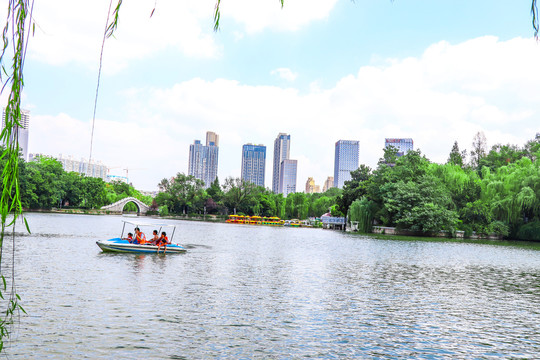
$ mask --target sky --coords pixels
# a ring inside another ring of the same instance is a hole
[[[461,0],[443,1],[421,0],[286,0],[282,9],[278,0],[221,0],[220,30],[213,32],[214,0],[142,0],[122,2],[117,33],[105,42],[91,157],[109,166],[111,175],[127,176],[136,189],[152,191],[162,179],[188,172],[189,145],[195,140],[205,141],[206,131],[215,131],[220,137],[218,176],[222,184],[227,176],[240,177],[242,144],[250,143],[267,145],[266,177],[265,186],[271,188],[273,141],[279,133],[291,134],[290,158],[298,160],[297,191],[303,191],[307,178],[312,176],[321,187],[328,176],[333,176],[335,143],[339,140],[360,140],[360,163],[374,168],[383,153],[384,138],[413,138],[415,147],[433,162],[445,163],[455,140],[461,149],[470,150],[474,135],[482,130],[490,147],[497,143],[522,145],[540,131],[540,43],[535,41],[529,0]],[[29,41],[26,61],[23,108],[30,110],[29,152],[55,156],[89,157],[99,58],[110,1],[36,0],[33,12],[35,32]],[[0,98],[5,105],[6,93]]]

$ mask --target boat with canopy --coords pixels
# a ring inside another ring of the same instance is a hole
[[[176,227],[175,225],[162,223],[148,223],[137,221],[122,220],[123,224],[121,236],[117,238],[113,238],[108,240],[99,240],[95,243],[105,252],[143,253],[185,253],[186,249],[181,245],[172,242]],[[128,240],[127,236],[128,230],[131,226],[141,229],[142,232],[150,234],[153,230],[157,230],[159,235],[165,230],[169,231],[168,243],[160,246],[150,243],[148,239],[146,243],[138,243]]]

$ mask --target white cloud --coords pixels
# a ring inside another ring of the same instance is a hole
[[[393,59],[360,68],[357,74],[346,76],[329,89],[321,89],[315,83],[306,95],[293,88],[281,88],[270,86],[248,86],[233,80],[221,79],[207,81],[196,78],[165,89],[150,88],[125,90],[122,108],[126,118],[116,121],[99,119],[96,124],[95,157],[110,164],[147,169],[129,174],[138,188],[147,189],[154,187],[161,178],[172,176],[177,172],[186,172],[189,146],[194,139],[204,139],[207,129],[220,134],[219,178],[223,181],[226,176],[239,176],[242,145],[249,142],[266,144],[267,149],[266,186],[271,187],[273,141],[279,132],[291,133],[291,158],[299,160],[297,190],[301,191],[308,176],[312,176],[321,186],[328,175],[333,176],[334,143],[340,139],[360,140],[360,162],[374,167],[381,156],[385,137],[411,137],[424,154],[433,161],[445,162],[454,141],[458,141],[461,149],[469,148],[476,131],[484,131],[490,146],[499,142],[521,145],[539,131],[540,95],[536,89],[540,80],[537,60],[540,56],[540,48],[534,40],[516,39],[502,42],[490,36],[452,45],[442,42],[431,46],[419,58]],[[80,133],[89,133],[81,121],[60,115],[51,117],[38,116],[32,122],[32,135],[35,126],[42,139],[34,145],[47,150],[31,150],[56,154],[62,149],[85,154],[87,144],[79,138]]]
[[[271,71],[271,75],[276,75],[283,79],[284,79],[291,82],[295,80],[297,78],[298,74],[287,68],[278,68],[276,69]]]
[[[178,1],[145,1],[124,2],[120,8],[119,25],[114,37],[105,40],[104,71],[113,73],[126,67],[130,60],[145,58],[154,55],[159,51],[170,49],[189,57],[202,58],[213,58],[221,56],[222,48],[216,41],[213,31],[213,13],[216,0]],[[76,7],[71,0],[49,0],[36,3],[33,15],[37,28],[29,47],[29,54],[32,59],[59,66],[74,63],[95,69],[98,65],[99,56],[110,2],[106,0],[100,0],[77,2]],[[296,30],[312,21],[326,18],[338,0],[303,0],[287,2],[282,10],[278,2],[267,1],[229,0],[222,2],[222,20],[233,19],[244,25],[247,32],[252,33],[270,27],[288,31]],[[234,31],[233,35],[237,41],[244,36],[242,32]],[[155,10],[150,18],[154,5]]]
[[[219,55],[220,47],[215,43],[212,33],[211,21],[214,4],[213,0],[157,2],[148,0],[146,1],[125,2],[121,5],[118,29],[113,37],[106,41],[104,62],[106,71],[113,72],[126,66],[129,60],[143,58],[154,54],[159,50],[171,48],[189,57],[214,57]],[[70,63],[78,63],[91,68],[97,67],[109,5],[109,1],[103,0],[77,2],[76,8],[70,0],[51,0],[35,3],[34,16],[37,25],[35,37],[31,39],[30,56],[34,59],[56,65],[62,65]],[[156,5],[153,17],[149,16]]]
[[[231,0],[221,2],[221,16],[226,19],[231,17],[240,23],[244,25],[248,33],[254,33],[259,32],[267,28],[283,31],[295,31],[308,24],[313,21],[326,19],[336,4],[338,0],[304,0],[286,1],[282,9],[279,5],[279,2],[275,1]]]

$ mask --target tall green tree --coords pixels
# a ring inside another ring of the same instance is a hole
[[[193,211],[202,211],[207,196],[203,188],[204,184],[202,180],[198,179],[191,175],[186,175],[183,173],[178,173],[172,180],[163,179],[160,183],[160,189],[162,190],[156,197],[156,201],[159,206],[167,206],[168,211],[175,214],[184,214]]]
[[[472,144],[472,149],[470,153],[470,163],[472,168],[479,170],[481,165],[481,160],[486,156],[487,150],[487,141],[485,136],[483,132],[480,131],[475,134]]]
[[[350,172],[351,180],[345,181],[343,188],[342,195],[337,198],[337,204],[339,209],[342,213],[347,214],[350,206],[355,200],[359,199],[363,196],[366,195],[370,182],[372,176],[372,172],[371,168],[363,164],[356,170]]]
[[[447,163],[448,163],[460,166],[460,167],[464,167],[464,166],[466,162],[466,150],[460,151],[457,140],[455,141],[452,148],[448,158]]]
[[[224,188],[224,204],[234,213],[241,212],[246,213],[250,212],[250,208],[253,204],[253,197],[256,193],[257,187],[256,185],[239,178],[228,177],[225,181]]]

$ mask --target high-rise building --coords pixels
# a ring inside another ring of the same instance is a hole
[[[10,141],[14,141],[14,139],[17,139],[19,144],[19,148],[25,161],[28,160],[28,148],[29,128],[30,112],[27,110],[21,110],[21,126],[16,125],[12,133]],[[1,130],[5,129],[6,115],[6,110],[4,107],[3,111],[2,122],[2,126]],[[6,144],[2,144],[5,146]]]
[[[329,176],[325,182],[323,188],[323,192],[325,192],[329,189],[333,187],[334,187],[334,177],[330,176]]]
[[[266,150],[266,146],[262,145],[244,144],[242,150],[242,157],[241,176],[242,180],[253,183],[258,186],[264,186],[265,174]]]
[[[296,192],[297,168],[297,160],[285,159],[280,163],[280,177],[278,193],[282,193],[286,197],[288,194]]]
[[[307,181],[306,182],[305,192],[306,194],[319,193],[320,191],[320,186],[315,184],[313,177],[309,177]]]
[[[283,133],[279,133],[277,137],[274,142],[274,152],[273,165],[272,188],[273,193],[280,193],[280,183],[281,175],[280,177],[281,166],[282,160],[289,159],[290,153],[290,135]]]
[[[398,151],[397,156],[399,157],[405,155],[408,151],[413,150],[413,139],[411,138],[386,138],[385,141],[385,148],[392,146],[399,150]]]
[[[334,186],[341,189],[346,181],[350,180],[351,178],[350,172],[358,169],[359,161],[359,141],[347,140],[338,140],[335,145],[335,154],[334,177]]]
[[[204,187],[206,188],[210,187],[211,183],[217,178],[219,147],[215,144],[219,144],[219,136],[212,132],[208,132],[206,137],[207,141],[206,146],[202,145],[201,140],[195,140],[194,144],[190,145],[189,157],[188,174],[204,181]]]
[[[206,134],[206,146],[215,146],[219,147],[219,135],[216,134],[216,133],[209,131]]]

